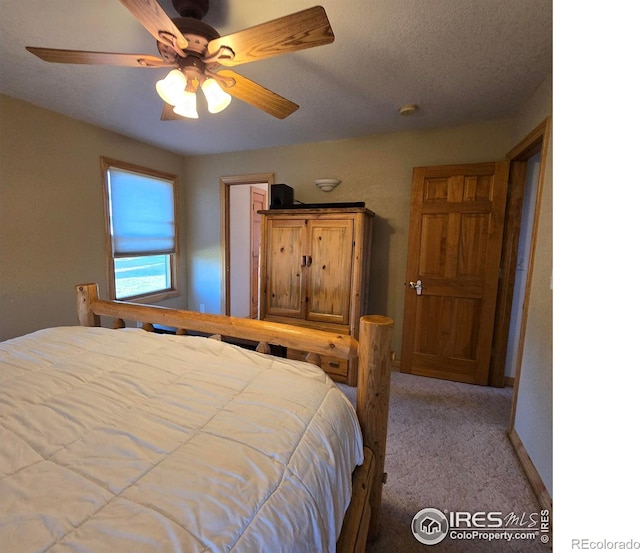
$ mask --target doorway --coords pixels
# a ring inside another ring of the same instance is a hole
[[[550,130],[550,120],[546,119],[534,129],[506,156],[510,163],[509,196],[505,218],[505,229],[502,248],[501,275],[498,292],[489,381],[490,385],[498,387],[515,384],[523,334],[522,323],[527,301],[527,284],[531,270],[531,253],[536,231],[539,207],[540,190],[542,181],[541,170],[545,162],[545,150]]]
[[[508,182],[508,161],[414,168],[410,217],[401,365],[401,372],[484,385],[488,383],[504,219]]]
[[[520,235],[518,245],[511,314],[504,370],[505,380],[512,384],[515,376],[517,361],[517,343],[522,323],[526,279],[529,269],[529,263],[534,216],[537,194],[537,183],[539,178],[541,161],[541,152],[539,151],[526,161],[527,165],[527,174],[525,183],[520,230]]]
[[[259,227],[259,216],[255,213],[258,209],[267,208],[269,196],[269,186],[274,182],[274,175],[265,173],[224,177],[220,178],[221,202],[221,230],[223,254],[223,304],[225,314],[240,317],[251,317],[258,314],[258,260],[260,232]]]
[[[550,124],[548,118],[532,131],[519,145],[506,155],[508,174],[506,206],[502,204],[503,216],[497,210],[493,217],[505,225],[490,232],[486,226],[467,224],[466,235],[461,220],[478,221],[482,219],[463,203],[486,203],[486,210],[493,200],[479,198],[476,177],[483,171],[475,166],[451,166],[414,169],[414,185],[408,257],[401,371],[471,383],[501,387],[508,383],[517,388],[517,369],[521,357],[522,321],[526,309],[531,249],[537,226],[540,176]],[[476,276],[484,276],[478,271],[459,271],[463,266],[489,269],[483,283]],[[501,243],[488,246],[482,243],[482,237],[500,235]],[[450,175],[442,172],[455,169],[463,176]],[[490,308],[495,315],[481,316]],[[468,185],[473,187],[473,194],[464,191]],[[492,298],[486,291],[495,286]],[[493,266],[494,252],[498,255]]]

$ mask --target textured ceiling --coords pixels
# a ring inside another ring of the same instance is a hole
[[[50,64],[25,51],[26,46],[158,55],[154,39],[118,0],[0,0],[0,92],[69,116],[184,155],[197,155],[461,124],[511,116],[552,70],[552,0],[376,0],[210,0],[210,9],[204,20],[224,35],[322,3],[336,36],[332,44],[238,66],[234,70],[300,105],[300,109],[282,121],[236,99],[219,115],[203,112],[198,120],[160,122],[162,103],[155,91],[155,82],[166,75],[166,69]],[[421,108],[412,116],[399,116],[398,109],[409,102]],[[169,0],[159,1],[171,18],[177,15]]]

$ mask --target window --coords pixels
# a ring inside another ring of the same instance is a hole
[[[117,299],[158,300],[178,294],[176,279],[177,235],[176,210],[176,176],[120,162],[102,158],[102,166],[105,196],[105,214],[109,263],[110,297]]]

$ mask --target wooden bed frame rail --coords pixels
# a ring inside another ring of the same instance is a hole
[[[271,322],[195,312],[150,305],[99,299],[97,283],[76,285],[77,317],[81,325],[90,327],[101,326],[101,316],[114,318],[113,328],[123,328],[126,320],[142,323],[142,328],[152,332],[154,324],[175,328],[178,335],[193,331],[219,338],[223,336],[258,342],[257,351],[268,354],[270,344],[309,352],[306,360],[319,365],[319,355],[328,355],[342,359],[358,358],[358,374],[356,410],[362,431],[365,450],[365,462],[354,471],[352,499],[344,521],[337,547],[337,553],[364,552],[367,541],[376,537],[379,529],[378,521],[383,484],[386,479],[384,470],[389,402],[393,320],[384,316],[371,315],[360,318],[359,341],[350,336]]]

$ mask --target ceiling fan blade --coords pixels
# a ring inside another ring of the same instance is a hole
[[[220,59],[219,64],[226,66],[233,66],[282,54],[331,43],[334,41],[334,35],[323,6],[317,6],[213,40],[208,43],[208,51],[210,55],[215,55],[223,45],[232,49],[235,55],[232,60]]]
[[[161,116],[161,121],[188,119],[178,114],[173,111],[173,106],[165,102],[164,104]]]
[[[141,67],[166,67],[175,65],[157,57],[141,54],[129,54],[98,52],[83,51],[30,47],[26,47],[27,50],[46,62],[76,64],[87,64],[120,66]]]
[[[188,42],[181,32],[176,26],[171,19],[155,0],[120,0],[121,2],[146,29],[151,34],[160,42],[171,45],[173,39],[170,37],[175,37],[175,43],[179,48],[184,49],[188,46]]]
[[[288,100],[231,70],[222,70],[214,74],[223,77],[220,81],[223,89],[233,96],[280,119],[284,119],[299,108],[298,105]],[[234,86],[227,88],[223,81],[230,78],[236,81]]]

